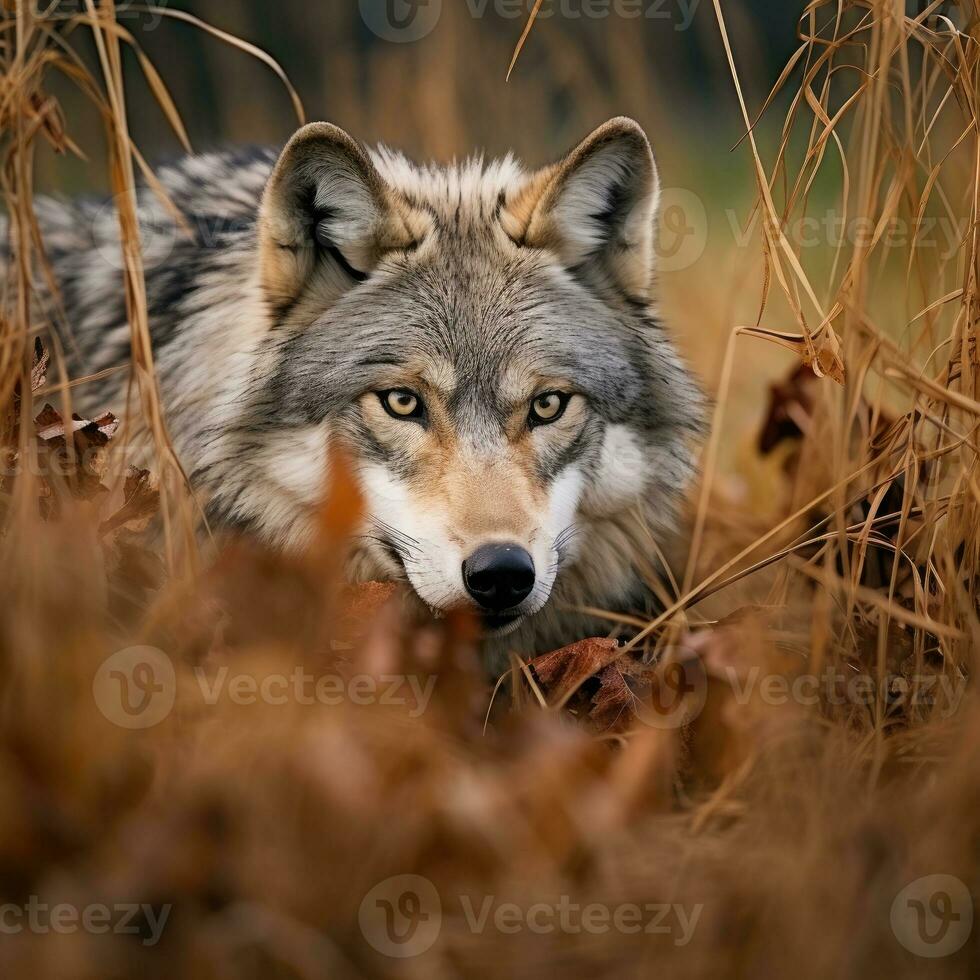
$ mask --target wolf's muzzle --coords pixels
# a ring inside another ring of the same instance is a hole
[[[532,592],[535,582],[535,570],[532,556],[519,545],[491,544],[481,547],[462,563],[463,579],[468,592],[481,607],[493,613],[500,613],[515,608]]]

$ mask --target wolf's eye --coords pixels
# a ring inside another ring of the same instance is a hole
[[[417,419],[423,415],[424,407],[420,397],[408,390],[397,389],[379,393],[380,400],[387,413],[395,419]]]
[[[529,418],[529,424],[533,426],[553,423],[562,417],[570,400],[570,395],[558,392],[548,392],[538,396],[532,403]]]

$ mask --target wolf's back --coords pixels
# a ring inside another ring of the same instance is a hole
[[[256,218],[262,192],[277,153],[267,149],[241,149],[180,158],[159,168],[155,176],[164,195],[144,182],[137,190],[143,268],[153,348],[163,367],[162,384],[167,385],[167,371],[180,371],[179,350],[199,347],[188,333],[200,319],[201,302],[209,286],[239,280],[248,274],[247,262],[254,246]],[[71,200],[40,196],[34,204],[45,252],[58,292],[50,293],[45,275],[37,277],[41,318],[57,331],[73,377],[90,377],[124,366],[130,357],[130,339],[116,203],[112,198],[88,196]],[[79,403],[99,407],[118,398],[121,379],[110,376],[78,387]],[[228,312],[214,307],[215,317]]]
[[[156,176],[166,197],[144,184],[137,191],[143,269],[156,381],[161,392],[169,435],[184,468],[206,506],[230,513],[261,481],[249,468],[253,435],[267,421],[268,405],[254,394],[261,381],[261,349],[268,336],[268,322],[258,286],[256,225],[262,194],[277,153],[269,150],[242,150],[180,159],[158,169]],[[71,200],[39,197],[35,205],[46,258],[56,289],[49,289],[49,277],[35,267],[34,328],[55,335],[73,381],[71,410],[90,416],[108,410],[125,420],[131,438],[125,440],[130,462],[148,466],[150,444],[137,403],[130,400],[132,331],[126,306],[125,280],[117,210],[113,199],[92,197]],[[275,498],[268,490],[260,505]]]

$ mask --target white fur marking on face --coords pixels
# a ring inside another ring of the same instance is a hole
[[[600,460],[596,470],[597,478],[586,494],[584,505],[589,512],[597,516],[610,516],[629,507],[641,497],[648,480],[648,458],[649,454],[636,434],[625,425],[612,425],[607,429],[602,447]]]
[[[403,551],[403,559],[410,583],[418,596],[432,608],[442,610],[466,603],[468,599],[462,578],[463,555],[447,535],[448,515],[436,512],[430,503],[424,512],[413,498],[406,485],[380,464],[366,464],[360,470],[368,512],[401,534],[414,540],[410,551]]]
[[[430,606],[442,610],[470,602],[462,577],[462,564],[465,557],[456,543],[450,538],[449,515],[434,509],[430,501],[423,510],[413,498],[407,486],[380,464],[365,464],[360,472],[369,512],[404,536],[414,539],[410,549],[403,549],[404,564],[411,585],[420,598]],[[539,611],[549,599],[557,575],[555,545],[557,536],[574,524],[584,483],[581,471],[570,467],[553,483],[546,512],[531,541],[517,541],[531,551],[537,575],[535,589],[526,601],[527,615]]]
[[[574,525],[584,483],[582,474],[576,467],[568,467],[554,482],[551,488],[545,525],[536,537],[532,551],[537,577],[534,591],[529,599],[533,612],[539,611],[549,599],[558,573],[555,547],[558,536]],[[574,543],[569,544],[570,553],[574,555]]]
[[[547,529],[550,539],[549,545],[553,546],[555,538],[574,522],[583,486],[583,475],[577,467],[567,467],[555,481],[551,489],[549,504],[548,525]]]

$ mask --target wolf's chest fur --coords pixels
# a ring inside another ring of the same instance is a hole
[[[692,440],[701,425],[702,397],[652,311],[653,247],[658,180],[648,142],[636,123],[621,119],[605,124],[556,165],[529,173],[512,160],[422,168],[385,149],[370,153],[337,128],[320,123],[301,130],[280,155],[263,151],[189,158],[159,174],[182,218],[180,225],[149,189],[140,193],[149,308],[157,368],[173,441],[214,523],[251,531],[277,547],[303,547],[325,482],[329,443],[338,439],[352,457],[366,496],[368,516],[350,564],[352,578],[406,578],[420,601],[437,610],[466,604],[480,609],[499,642],[526,648],[572,639],[585,625],[569,606],[621,606],[632,599],[692,472]],[[128,361],[129,343],[111,206],[41,203],[41,221],[74,335],[66,343],[77,371],[94,374]],[[120,408],[125,376],[112,373],[83,389],[88,402]]]

